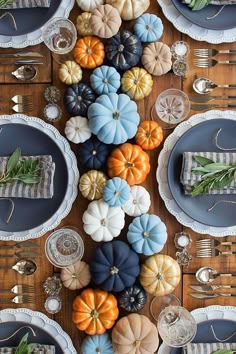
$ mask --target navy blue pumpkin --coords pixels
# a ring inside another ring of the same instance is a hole
[[[134,285],[128,288],[127,288],[120,294],[118,299],[119,305],[127,311],[132,312],[137,312],[141,310],[145,305],[147,301],[147,297],[146,292],[140,285]]]
[[[91,137],[91,138],[82,144],[81,144],[79,148],[78,153],[79,160],[82,165],[88,169],[93,169],[97,170],[102,169],[105,167],[107,158],[109,154],[110,150],[109,145],[105,144],[100,141],[94,136]]]
[[[139,61],[142,54],[142,45],[140,39],[134,34],[127,30],[122,30],[115,35],[111,38],[107,40],[107,43],[105,47],[106,56],[109,61],[111,61],[113,66],[118,70],[127,70],[136,65]]]
[[[74,84],[68,87],[65,92],[64,97],[64,103],[68,112],[69,113],[75,115],[86,116],[88,108],[95,100],[96,98],[94,91],[87,85],[83,83],[78,83],[80,84]]]
[[[92,262],[90,264],[90,269],[93,281],[97,285],[104,290],[118,292],[123,291],[127,287],[132,286],[135,282],[136,278],[139,274],[140,270],[139,261],[139,257],[125,242],[116,240],[109,242],[105,243],[101,246],[96,249]]]

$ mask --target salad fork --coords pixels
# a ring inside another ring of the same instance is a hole
[[[229,246],[236,245],[236,242],[227,241],[223,241],[221,242],[215,239],[204,239],[196,241],[196,245],[197,249],[201,248],[215,248],[219,246]]]
[[[211,57],[216,56],[218,54],[236,54],[236,50],[225,50],[207,49],[194,49],[194,55],[198,57],[208,58]]]
[[[0,102],[9,102],[11,101],[17,104],[31,103],[30,102],[32,101],[32,97],[34,96],[31,95],[16,95],[10,98],[2,97],[0,97]]]
[[[197,257],[200,258],[216,257],[222,255],[236,255],[236,252],[224,251],[219,251],[218,249],[214,248],[205,248],[197,251]]]
[[[16,104],[13,106],[9,108],[10,107],[0,107],[0,111],[13,110],[14,112],[21,113],[29,112],[34,110],[35,108],[35,106],[31,103],[30,102],[28,103],[24,102],[23,104]]]
[[[194,59],[193,63],[194,63],[195,66],[204,68],[213,67],[217,65],[218,64],[236,64],[236,60],[224,61],[218,61],[214,59]]]
[[[15,296],[15,297],[11,299],[5,298],[0,298],[0,303],[3,304],[13,303],[18,304],[29,303],[33,303],[35,302],[35,298],[33,296],[27,295],[19,295]]]
[[[26,284],[19,284],[14,286],[10,289],[5,289],[7,288],[0,289],[0,292],[9,292],[9,291],[15,294],[30,293],[34,293],[34,287]]]

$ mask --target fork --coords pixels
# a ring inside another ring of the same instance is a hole
[[[197,249],[201,248],[215,248],[219,246],[229,246],[236,245],[236,242],[227,241],[223,241],[221,242],[215,239],[204,239],[196,241],[196,245]]]
[[[18,295],[13,298],[11,299],[4,298],[0,298],[0,303],[3,304],[14,303],[18,304],[29,303],[33,303],[35,302],[35,298],[33,296],[27,295]]]
[[[12,107],[8,108],[9,107],[0,107],[0,111],[5,111],[9,109],[15,111],[13,112],[22,113],[29,112],[34,110],[35,108],[35,106],[31,103],[24,103],[22,104],[17,104]]]
[[[10,289],[5,289],[7,288],[0,289],[0,292],[9,292],[9,291],[15,294],[30,293],[34,293],[34,287],[26,284],[21,284],[23,285],[16,285],[14,286]]]
[[[199,57],[208,58],[214,56],[218,54],[236,54],[236,50],[225,50],[207,49],[194,49],[194,55]]]
[[[11,101],[18,104],[30,103],[32,99],[33,96],[31,95],[16,95],[10,98],[2,97],[0,97],[0,102],[9,102]]]
[[[194,59],[193,63],[194,63],[195,66],[204,68],[213,67],[217,65],[218,64],[236,64],[236,60],[224,61],[218,61],[214,59]]]
[[[201,249],[197,251],[197,257],[199,258],[216,257],[222,255],[236,255],[236,252],[222,251],[217,250],[219,249],[213,248],[204,248],[206,249]]]

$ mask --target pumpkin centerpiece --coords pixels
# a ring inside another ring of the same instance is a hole
[[[81,67],[91,69],[95,68],[98,66],[102,65],[105,55],[104,46],[100,39],[97,38],[92,36],[86,36],[84,37],[79,39],[76,44],[73,51],[74,56],[75,60]]]
[[[154,42],[149,44],[144,48],[142,56],[142,63],[145,69],[151,74],[158,76],[160,76],[167,73],[167,72],[171,70],[172,66],[172,55],[169,47],[165,44],[161,42]]]
[[[160,145],[163,140],[163,131],[161,127],[160,127],[158,123],[152,120],[143,120],[139,125],[138,130],[135,136],[135,140],[137,144],[141,146],[144,150],[152,150],[156,148]]]
[[[112,343],[110,338],[108,334],[104,333],[105,334],[99,334],[91,336],[86,336],[83,341],[81,345],[81,350],[82,354],[114,354]]]
[[[65,134],[68,140],[76,144],[82,143],[89,139],[90,138],[92,133],[91,132],[88,125],[88,119],[84,117],[78,116],[74,116],[76,117],[72,117],[66,122],[65,129]]]
[[[131,20],[136,18],[143,14],[146,11],[150,4],[150,0],[106,0],[106,2],[116,8],[119,12],[123,20]]]
[[[116,93],[119,88],[121,83],[120,80],[120,75],[114,67],[110,67],[105,65],[102,65],[102,66],[95,69],[90,77],[90,80],[91,86],[98,95],[106,94],[111,93]]]
[[[76,116],[86,116],[87,114],[88,107],[95,101],[96,97],[92,89],[87,85],[83,83],[78,83],[80,84],[74,84],[68,87],[65,92],[64,97],[64,103],[68,112],[68,113],[72,114]]]
[[[93,10],[90,22],[93,34],[101,38],[109,38],[117,34],[122,23],[118,10],[112,6],[108,4],[104,4],[106,5],[100,5],[95,9]]]
[[[144,69],[142,68],[134,67],[124,73],[121,81],[122,87],[122,91],[126,93],[132,99],[136,100],[140,100],[146,97],[150,94],[152,90],[153,82],[151,75]]]
[[[108,175],[112,178],[117,176],[126,180],[130,186],[144,182],[147,176],[150,171],[150,164],[149,157],[147,153],[143,151],[141,147],[137,145],[133,145],[129,143],[125,143],[112,151],[107,161],[108,171]]]
[[[95,170],[90,170],[82,175],[80,179],[79,185],[79,189],[81,192],[84,198],[86,198],[89,200],[99,199],[101,198],[103,194],[103,190],[105,186],[107,181],[107,177],[106,176],[103,172]]]
[[[94,256],[90,264],[90,269],[93,280],[95,284],[108,291],[120,292],[126,288],[133,285],[139,273],[139,257],[125,242],[116,240],[108,243],[105,243],[101,246],[95,250]]]
[[[133,285],[132,287],[127,288],[120,294],[118,299],[119,305],[127,311],[130,312],[137,312],[144,308],[145,305],[147,301],[147,296],[145,291],[141,286],[137,285]]]
[[[91,289],[89,288],[82,291],[81,294],[76,297],[73,303],[73,307],[72,320],[78,329],[85,332],[90,335],[101,334],[105,333],[107,329],[109,329],[113,327],[118,316],[119,312],[115,296],[103,290],[97,289]]]
[[[110,151],[109,145],[103,143],[94,136],[91,137],[91,138],[84,143],[80,145],[80,146],[78,150],[78,154],[79,160],[82,165],[88,169],[96,169],[94,170],[102,169],[104,168],[106,161]]]
[[[147,13],[145,13],[136,20],[134,27],[134,32],[139,38],[142,42],[152,42],[156,41],[160,39],[163,33],[163,26],[162,22],[160,18],[153,14]]]
[[[65,287],[71,290],[81,289],[89,284],[91,279],[91,276],[88,264],[83,261],[79,261],[74,264],[65,268],[61,269],[60,277],[62,282],[64,286]]]
[[[131,196],[129,200],[123,205],[122,204],[122,208],[127,215],[135,217],[148,212],[149,209],[151,204],[151,201],[149,192],[142,186],[139,186],[135,185],[131,187]]]
[[[89,12],[83,12],[82,14],[77,17],[76,22],[76,27],[79,35],[82,36],[91,36],[92,34],[92,30],[90,25],[91,13]]]

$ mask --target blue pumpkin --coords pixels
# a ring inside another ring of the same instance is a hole
[[[125,142],[129,139],[134,137],[137,131],[137,128],[140,121],[140,117],[137,111],[137,106],[135,102],[131,100],[127,94],[121,94],[111,93],[107,95],[103,95],[97,98],[96,102],[91,105],[88,110],[89,127],[93,134],[97,135],[98,139],[103,142],[107,144],[121,144]]]
[[[124,204],[128,201],[131,196],[131,189],[129,185],[125,180],[120,178],[121,177],[115,177],[113,178],[108,180],[103,190],[103,198],[105,202],[111,206],[120,206]]]
[[[108,156],[110,152],[110,147],[106,144],[105,144],[100,141],[94,136],[91,137],[91,138],[79,146],[78,155],[78,157],[80,162],[85,168],[90,169],[96,169],[94,170],[104,169],[106,162]]]
[[[82,343],[81,348],[81,350],[82,354],[99,354],[97,353],[104,354],[114,354],[114,352],[111,340],[108,334],[106,333],[100,335],[86,336]]]
[[[116,240],[109,242],[105,243],[101,246],[96,249],[94,256],[90,264],[90,268],[92,279],[96,285],[105,290],[110,291],[119,292],[130,286],[134,284],[136,279],[140,272],[139,259],[138,255],[132,250],[130,248],[125,242]]]
[[[114,67],[111,67],[103,65],[95,69],[90,77],[91,86],[98,95],[106,94],[111,93],[116,93],[119,88],[121,83],[120,79],[120,75]]]
[[[127,236],[128,241],[136,252],[149,256],[159,252],[162,250],[167,240],[167,232],[165,224],[161,220],[158,216],[151,214],[144,214],[138,217],[133,220],[129,226]]]
[[[163,33],[163,24],[160,18],[157,16],[153,14],[145,13],[137,19],[135,24],[134,27],[134,32],[139,38],[142,42],[152,42],[156,41],[160,39]]]

